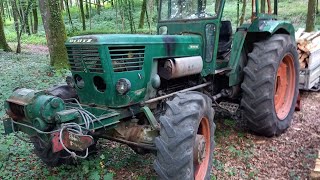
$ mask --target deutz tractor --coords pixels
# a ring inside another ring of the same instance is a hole
[[[157,35],[118,34],[110,35],[92,35],[73,37],[67,40],[66,47],[72,76],[67,77],[67,83],[46,90],[38,91],[24,88],[15,90],[5,102],[6,112],[10,118],[4,120],[5,132],[21,131],[29,135],[34,146],[35,152],[44,163],[50,166],[56,166],[62,163],[70,163],[76,158],[86,158],[100,137],[126,144],[138,153],[155,153],[154,167],[159,179],[177,179],[181,180],[192,179],[208,179],[212,168],[215,125],[214,118],[215,110],[222,108],[231,114],[238,113],[247,124],[248,129],[257,134],[270,137],[283,133],[291,124],[298,93],[298,57],[296,49],[293,26],[289,22],[277,20],[277,1],[266,1],[266,6],[263,10],[258,0],[252,0],[252,15],[248,22],[241,25],[233,32],[231,22],[222,20],[225,0],[216,1],[196,0],[159,0]]]

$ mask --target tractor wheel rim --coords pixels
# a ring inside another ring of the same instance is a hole
[[[295,75],[294,59],[292,55],[290,54],[286,54],[280,63],[280,64],[277,71],[277,75],[275,81],[275,85],[274,104],[276,113],[279,120],[284,120],[288,115],[290,111],[292,104],[293,101],[296,83],[295,80]]]
[[[210,140],[211,136],[209,120],[205,117],[201,120],[198,131],[197,136],[203,136],[203,137],[205,141],[204,145],[204,149],[202,150],[203,154],[201,156],[201,161],[199,162],[194,161],[194,174],[195,180],[201,180],[205,179],[208,168],[210,156],[210,150],[211,144]],[[197,140],[195,141],[196,145],[197,145]],[[197,148],[199,149],[199,147],[194,147]],[[201,147],[200,147],[201,150],[203,148]]]

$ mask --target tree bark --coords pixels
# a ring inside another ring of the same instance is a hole
[[[2,16],[2,10],[0,10],[1,11],[0,14],[0,49],[2,49],[7,52],[11,52],[12,51],[8,44],[7,43],[4,31],[4,28]]]
[[[14,22],[16,34],[17,36],[17,46],[16,53],[21,53],[21,40],[20,35],[19,20],[19,9],[18,11],[16,0],[11,0],[12,9]]]
[[[11,12],[9,6],[9,1],[10,0],[6,1],[6,5],[7,13],[8,16],[10,21],[11,21]]]
[[[146,11],[147,1],[145,0],[143,0],[141,10],[139,24],[138,28],[141,29],[144,27],[144,22]]]
[[[70,11],[69,4],[68,0],[65,0],[65,3],[68,16],[69,22],[73,28],[73,25]]]
[[[86,7],[86,15],[85,13],[86,19],[89,19],[89,4],[88,0],[85,0],[86,4],[85,3]]]
[[[25,12],[29,11],[26,9],[29,7],[25,7],[27,8],[24,10],[25,15],[24,16],[24,23],[26,27],[26,32],[28,35],[29,37],[31,34],[29,22],[29,15],[27,14],[30,14]]]
[[[97,7],[97,14],[100,15],[101,11],[101,1],[99,0],[96,1]]]
[[[243,0],[242,12],[240,18],[240,25],[242,25],[244,23],[245,17],[246,12],[247,0]]]
[[[60,0],[60,8],[62,12],[64,9],[64,0]]]
[[[66,68],[68,67],[67,56],[67,51],[65,46],[64,45],[66,38],[65,26],[62,17],[61,10],[59,5],[59,1],[53,0],[39,0],[39,5],[42,18],[45,31],[48,46],[50,55],[50,64],[56,68],[57,69]]]
[[[315,27],[316,11],[316,0],[309,0],[308,5],[308,11],[306,23],[306,32],[309,32],[314,31]]]
[[[34,32],[32,33],[37,34],[38,32],[38,16],[37,7],[38,7],[36,2],[34,2],[32,10],[34,25],[33,23],[33,28]]]
[[[221,0],[216,0],[215,7],[215,13],[218,13],[220,5]]]
[[[29,13],[29,18],[30,22],[31,32],[33,34],[35,34],[34,31],[33,16],[33,14],[31,13]]]
[[[0,10],[2,14],[3,18],[4,19],[5,19],[5,15],[4,6],[4,2],[0,2],[0,6],[1,10]]]
[[[83,32],[84,31],[86,30],[85,15],[84,11],[83,0],[79,0],[80,11],[82,23]]]
[[[320,13],[319,10],[319,0],[317,0],[316,9],[316,14],[319,14]]]
[[[265,10],[266,0],[261,0],[260,12],[263,13],[267,12]]]

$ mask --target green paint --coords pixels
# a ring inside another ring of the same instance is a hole
[[[153,114],[149,107],[145,106],[143,108],[142,106],[142,110],[146,116],[152,128],[156,130],[159,130],[160,128],[159,124]]]

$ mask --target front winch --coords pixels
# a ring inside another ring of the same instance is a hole
[[[29,122],[33,124],[33,126],[40,130],[45,131],[49,127],[47,124],[55,123],[55,117],[56,113],[65,109],[65,105],[62,99],[51,95],[47,95],[42,91],[36,91],[28,89],[22,88],[23,89],[18,89],[7,99],[5,103],[7,114],[14,120],[21,120]]]

